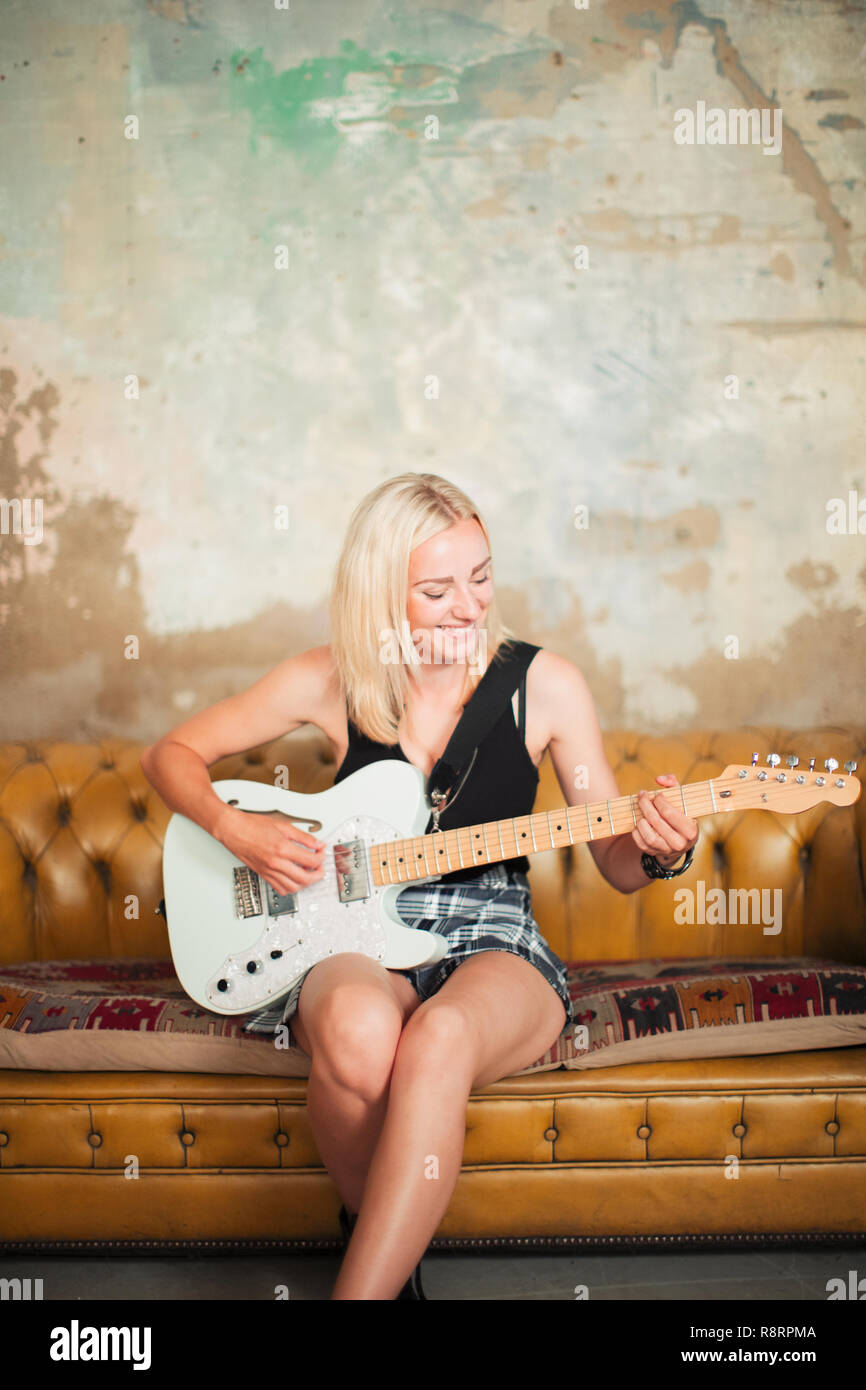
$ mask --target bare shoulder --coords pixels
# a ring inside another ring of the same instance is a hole
[[[527,670],[527,705],[529,710],[536,709],[544,722],[545,748],[549,742],[561,736],[564,728],[569,726],[573,728],[575,720],[585,717],[594,711],[592,696],[582,672],[572,661],[547,648],[541,648],[533,659]]]
[[[346,714],[337,665],[330,645],[324,644],[302,653],[301,657],[309,674],[310,692],[315,701],[315,719],[310,719],[332,739],[345,739]]]
[[[305,650],[284,663],[288,675],[303,682],[313,712],[328,710],[339,701],[340,690],[339,675],[330,645],[326,644]],[[321,723],[318,718],[310,722]]]

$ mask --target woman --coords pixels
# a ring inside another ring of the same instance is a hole
[[[472,1091],[527,1068],[550,1048],[573,1018],[563,966],[532,918],[526,858],[459,872],[403,890],[397,901],[406,925],[440,931],[449,938],[449,953],[440,963],[410,971],[390,970],[361,953],[341,952],[311,967],[275,1011],[291,1022],[292,1041],[311,1058],[306,1104],[320,1156],[356,1221],[332,1296],[336,1301],[422,1297],[416,1267],[448,1208],[464,1154],[466,1104]],[[147,750],[141,761],[146,776],[169,807],[193,819],[280,892],[297,892],[323,875],[323,843],[294,825],[227,806],[213,792],[207,770],[217,759],[273,740],[307,722],[319,726],[333,744],[339,780],[377,757],[403,757],[429,777],[485,668],[514,635],[502,624],[495,604],[489,536],[473,502],[455,486],[435,475],[406,473],[388,480],[363,499],[351,519],[331,598],[331,643],[287,659],[249,688],[188,719]],[[513,703],[480,745],[477,762],[439,823],[443,829],[531,813],[542,757],[549,753],[567,804],[619,796],[590,693],[578,669],[564,658],[542,649],[534,650]],[[632,832],[589,844],[598,869],[615,888],[629,894],[689,858],[699,827],[661,793],[640,792],[641,817]],[[576,765],[586,769],[579,791],[574,788]],[[670,774],[656,778],[665,788],[679,785]],[[389,640],[409,629],[411,644]],[[489,805],[495,771],[501,780]]]

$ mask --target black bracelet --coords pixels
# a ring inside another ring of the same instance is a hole
[[[650,879],[669,879],[681,875],[691,864],[694,851],[694,845],[688,851],[682,865],[678,868],[664,868],[654,856],[644,853],[641,857],[641,867]]]

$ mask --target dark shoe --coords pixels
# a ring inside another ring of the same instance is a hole
[[[395,1301],[416,1300],[427,1301],[421,1282],[421,1263],[419,1262],[412,1274],[397,1297]],[[344,1244],[344,1252],[347,1247],[357,1219],[357,1214],[350,1217],[345,1206],[341,1205],[339,1212],[339,1218]]]
[[[410,1277],[397,1297],[396,1301],[407,1300],[422,1300],[427,1301],[423,1289],[421,1282],[421,1262],[419,1261]]]

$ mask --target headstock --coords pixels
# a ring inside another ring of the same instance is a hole
[[[799,757],[790,754],[785,760],[787,771],[778,770],[782,759],[775,752],[767,756],[765,768],[758,768],[758,753],[753,753],[751,766],[729,765],[718,779],[713,779],[714,794],[720,811],[755,807],[774,810],[781,813],[797,813],[826,801],[839,806],[854,804],[860,795],[861,783],[853,774],[857,766],[855,761],[844,763],[844,775],[837,773],[839,763],[832,757],[824,760],[823,771],[815,771],[815,757],[810,757],[808,769],[799,769]]]

